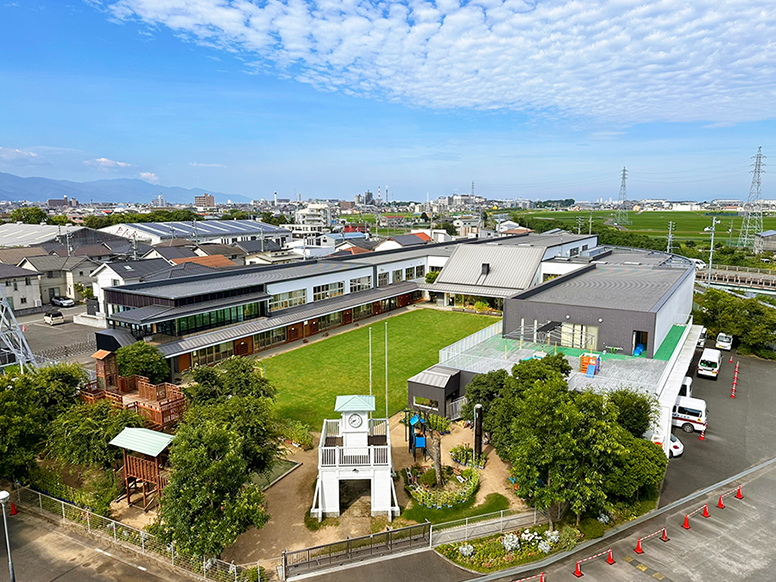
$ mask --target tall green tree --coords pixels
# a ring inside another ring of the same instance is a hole
[[[248,462],[243,455],[245,437],[216,420],[198,420],[182,424],[171,446],[170,459],[172,474],[160,502],[160,520],[157,529],[164,538],[175,542],[178,550],[196,556],[217,556],[237,539],[238,535],[251,526],[262,527],[269,517],[263,506],[264,495],[255,484],[247,482]]]
[[[157,347],[142,341],[119,348],[116,353],[120,376],[128,376],[137,375],[147,377],[151,383],[156,384],[170,380],[170,369],[166,359]]]
[[[638,392],[630,388],[624,388],[610,393],[610,400],[617,408],[617,423],[636,438],[641,438],[655,421],[659,412],[658,400],[652,395]]]
[[[271,384],[261,373],[260,369],[254,360],[238,356],[234,356],[213,367],[198,366],[193,369],[191,375],[193,383],[183,388],[185,394],[193,404],[197,405],[227,398],[233,396],[251,396],[259,398],[263,397],[274,398],[275,390]]]
[[[634,437],[629,433],[623,430],[619,436],[622,449],[610,472],[607,476],[606,485],[607,492],[610,496],[625,500],[639,499],[643,495],[647,493],[655,493],[664,476],[668,461],[666,456],[661,447],[649,440]]]
[[[46,415],[32,383],[16,384],[7,377],[2,377],[0,393],[0,424],[2,435],[0,439],[0,476],[9,480],[22,479],[27,475],[46,432]]]
[[[571,509],[576,515],[576,524],[579,528],[582,513],[590,509],[603,509],[607,503],[606,488],[606,478],[613,469],[623,449],[619,439],[619,428],[616,423],[618,409],[606,396],[589,391],[575,393],[573,398],[576,412],[570,419],[569,426],[572,435],[570,455],[566,458],[571,461],[563,470],[568,481],[566,497]]]
[[[12,210],[9,217],[10,222],[22,222],[26,224],[33,224],[48,223],[48,216],[45,211],[38,207],[22,207]]]
[[[126,427],[140,428],[144,426],[144,418],[133,411],[114,408],[109,401],[103,400],[92,404],[79,404],[68,409],[55,418],[48,431],[48,450],[51,455],[60,460],[77,465],[95,465],[108,468],[115,461],[121,457],[121,450],[108,443]]]

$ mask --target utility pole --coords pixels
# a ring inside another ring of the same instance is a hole
[[[580,235],[581,233],[581,227],[583,220],[584,219],[580,216],[581,217],[577,217],[577,234]]]
[[[673,240],[673,229],[675,225],[674,221],[669,221],[669,227],[667,247],[666,253],[670,253],[672,252]]]
[[[710,285],[711,279],[712,266],[714,247],[715,230],[715,226],[721,222],[721,221],[714,217],[711,228],[711,246],[709,260],[707,276],[707,284]]]
[[[593,213],[592,208],[589,212],[588,236],[592,234],[592,229]]]

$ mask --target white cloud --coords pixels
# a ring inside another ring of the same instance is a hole
[[[111,160],[104,157],[96,159],[86,160],[82,163],[99,169],[108,170],[112,170],[128,168],[133,165],[129,163]]]
[[[140,179],[141,179],[148,182],[152,184],[157,184],[159,183],[159,179],[155,173],[149,172],[141,172],[140,175]]]
[[[28,151],[12,148],[0,147],[0,163],[12,165],[24,166],[27,165],[41,165],[47,163],[47,161],[44,157],[37,153],[32,151]]]
[[[153,26],[165,25],[182,37],[206,46],[251,53],[253,71],[269,60],[281,76],[288,75],[317,88],[435,108],[503,109],[612,120],[623,124],[654,121],[707,121],[723,123],[774,118],[773,98],[776,87],[776,6],[772,0],[688,0],[679,4],[673,0],[479,0],[393,1],[377,3],[363,0],[267,0],[260,4],[243,0],[105,0],[113,17],[126,21],[136,19]]]
[[[215,168],[225,168],[226,166],[222,164],[214,163],[204,163],[190,162],[189,165],[194,167]]]

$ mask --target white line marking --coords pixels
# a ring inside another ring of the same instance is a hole
[[[142,571],[147,571],[147,568],[141,566],[137,566],[138,569]]]

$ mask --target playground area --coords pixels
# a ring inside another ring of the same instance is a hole
[[[327,518],[319,529],[312,531],[304,522],[312,504],[315,482],[318,475],[318,435],[315,437],[316,446],[313,450],[289,449],[287,458],[302,465],[266,490],[266,505],[271,517],[266,526],[259,530],[252,528],[240,536],[235,544],[224,552],[223,559],[240,563],[245,563],[277,558],[285,549],[292,550],[335,542],[343,539],[376,533],[389,527],[396,528],[415,523],[400,516],[391,522],[384,516],[370,517],[370,488],[358,488],[357,482],[342,491],[341,514],[338,518]],[[508,466],[500,460],[491,446],[486,444],[482,451],[489,456],[487,464],[480,472],[479,488],[475,494],[474,505],[468,511],[475,513],[493,493],[503,496],[505,509],[525,509],[524,503],[512,493]],[[416,464],[426,467],[433,466],[430,456],[424,460],[422,451],[418,451],[415,460],[405,439],[406,429],[402,421],[404,413],[397,413],[390,418],[391,452],[396,473],[395,487],[402,513],[416,503],[410,497],[400,476],[403,470]],[[450,455],[450,449],[463,444],[473,445],[473,430],[453,422],[449,433],[441,437],[442,465],[456,466]]]

